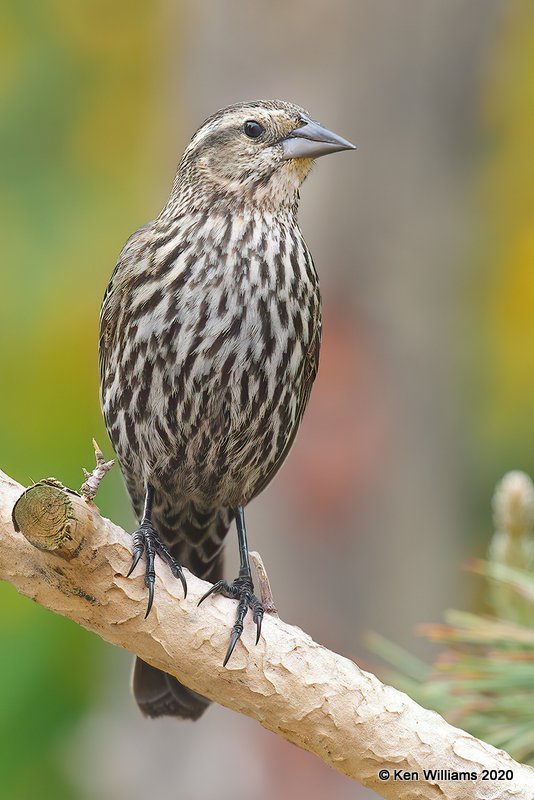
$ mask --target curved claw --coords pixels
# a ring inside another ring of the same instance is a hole
[[[161,558],[168,564],[174,577],[180,579],[184,592],[184,600],[187,596],[187,583],[180,564],[173,556],[166,545],[160,540],[156,538],[154,543],[156,551]]]
[[[200,599],[197,604],[197,607],[209,596],[214,593],[219,591],[225,584],[225,580],[220,580],[214,584],[210,588]]]
[[[155,572],[155,558],[156,552],[153,532],[151,532],[145,537],[146,559],[145,585],[148,589],[149,595],[147,610],[145,615],[145,619],[147,618],[151,610],[154,598]]]
[[[257,645],[259,641],[261,633],[262,623],[263,617],[263,613],[258,611],[253,616],[253,618],[256,623],[257,631],[256,640],[255,644]]]
[[[230,642],[223,662],[223,667],[225,667],[230,658],[241,635],[243,628],[242,624],[241,626],[234,626],[232,630]]]
[[[183,588],[184,594],[184,600],[187,596],[187,590],[188,592],[187,583],[185,577],[181,568],[178,564],[171,566],[171,570],[174,576],[180,580]]]
[[[132,573],[137,565],[140,559],[143,552],[143,547],[135,547],[133,555],[131,565],[127,574],[126,577],[129,577]]]
[[[220,593],[227,597],[239,600],[235,624],[232,629],[229,645],[223,663],[223,667],[227,664],[243,631],[243,624],[248,608],[252,611],[253,620],[256,625],[256,645],[260,638],[264,613],[264,606],[253,593],[252,580],[241,577],[230,584],[223,580],[216,582],[198,601],[199,606],[210,594]]]
[[[145,582],[147,584],[149,595],[147,610],[145,614],[145,620],[148,616],[152,608],[154,597],[154,590],[155,576],[150,575]]]
[[[143,519],[138,529],[133,535],[133,558],[126,577],[130,576],[144,553],[146,556],[145,585],[148,589],[148,603],[145,618],[149,615],[153,605],[155,589],[155,560],[157,555],[163,559],[169,565],[174,576],[180,579],[184,592],[184,599],[187,595],[187,584],[180,564],[172,555],[168,548],[159,538],[149,519]]]

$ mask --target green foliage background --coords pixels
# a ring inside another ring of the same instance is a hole
[[[165,185],[156,148],[150,149],[154,131],[160,146],[167,127],[157,87],[162,84],[160,3],[125,0],[113,3],[51,0],[8,0],[0,5],[0,208],[2,253],[0,305],[0,375],[0,449],[3,469],[24,484],[51,473],[69,485],[80,486],[82,465],[92,467],[91,436],[111,455],[98,404],[97,333],[99,304],[116,256],[130,232],[148,219],[160,201],[153,187]],[[91,700],[104,645],[99,639],[19,597],[10,585],[0,584],[0,723],[1,727],[0,780],[2,796],[14,798],[72,798],[76,794],[61,768],[62,748],[70,727],[83,715]],[[115,469],[98,499],[106,514],[129,526],[132,519]]]
[[[477,348],[476,390],[472,406],[473,428],[477,435],[478,468],[482,479],[496,481],[506,469],[521,468],[532,474],[534,467],[534,453],[532,427],[534,400],[534,162],[532,151],[534,136],[534,5],[526,0],[509,5],[490,57],[480,100],[480,161],[474,190],[478,212],[474,256],[477,266],[469,300],[482,314],[469,331]]]

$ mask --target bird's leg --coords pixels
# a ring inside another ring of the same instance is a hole
[[[260,600],[255,596],[250,564],[243,507],[239,506],[234,511],[237,529],[240,563],[239,575],[231,584],[224,580],[217,581],[203,596],[198,604],[202,603],[210,594],[219,593],[227,597],[238,600],[238,605],[235,624],[232,629],[230,641],[223,664],[224,667],[231,656],[243,630],[243,623],[248,609],[250,608],[257,629],[256,644],[259,640],[264,612],[264,607]]]
[[[187,597],[187,585],[180,565],[160,539],[152,524],[152,510],[154,495],[154,488],[147,483],[143,513],[140,525],[133,535],[133,555],[131,565],[126,577],[129,577],[135,568],[144,552],[146,557],[145,582],[149,594],[147,610],[144,618],[148,617],[152,607],[154,596],[155,572],[155,558],[156,552],[169,566],[174,576],[180,579],[184,590],[184,597]]]

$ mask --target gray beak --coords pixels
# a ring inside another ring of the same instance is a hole
[[[347,140],[311,120],[305,119],[302,126],[293,130],[291,134],[281,141],[283,148],[283,160],[298,158],[316,158],[331,153],[343,150],[353,150],[357,147]]]

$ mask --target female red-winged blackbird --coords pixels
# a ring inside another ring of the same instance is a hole
[[[200,577],[217,582],[206,595],[216,591],[238,600],[237,616],[224,662],[228,661],[241,634],[247,609],[251,609],[259,638],[264,608],[253,593],[243,509],[270,482],[290,450],[317,371],[321,332],[320,296],[316,271],[297,222],[299,190],[316,157],[355,146],[311,120],[300,107],[281,101],[262,101],[233,105],[211,116],[194,135],[181,160],[169,200],[157,219],[133,233],[122,251],[103,299],[100,329],[101,402],[106,423],[140,526],[134,534],[131,573],[144,553],[146,561],[145,582],[149,594],[147,616],[153,603],[156,553],[166,561],[187,592],[181,564]],[[171,715],[196,719],[209,701],[138,659],[134,672],[134,693],[141,710],[149,716]],[[236,521],[240,556],[239,577],[231,584],[222,580],[222,546],[233,517]]]

